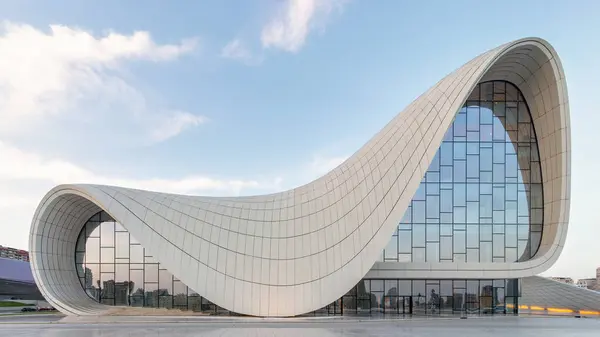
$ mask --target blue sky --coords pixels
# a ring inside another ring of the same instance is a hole
[[[55,184],[69,182],[96,182],[183,193],[213,195],[266,193],[298,186],[328,171],[354,152],[411,101],[444,76],[477,55],[500,44],[526,36],[540,36],[553,44],[561,57],[567,76],[571,105],[573,156],[571,221],[567,245],[558,263],[546,274],[571,276],[576,278],[592,276],[600,261],[595,196],[600,184],[596,168],[600,164],[595,153],[599,137],[595,127],[600,121],[596,101],[600,71],[598,38],[600,5],[597,1],[505,1],[492,4],[482,1],[432,1],[296,0],[145,2],[104,1],[100,2],[64,1],[22,1],[0,1],[0,206],[2,237],[0,244],[25,248],[31,217],[41,196]]]

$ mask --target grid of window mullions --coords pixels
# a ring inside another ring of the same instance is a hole
[[[382,253],[381,261],[415,262],[436,261],[445,262],[457,261],[476,262],[513,262],[520,258],[528,259],[534,254],[541,240],[543,209],[539,155],[535,134],[527,106],[516,88],[506,82],[497,81],[480,84],[458,114],[427,172],[421,185],[396,232]],[[492,95],[482,93],[484,85],[488,94],[492,85]],[[489,138],[484,136],[484,130],[489,131]],[[514,94],[507,99],[509,90]],[[492,207],[483,207],[484,202]],[[526,251],[529,242],[531,247]]]
[[[341,298],[341,304],[337,301],[331,304],[335,307],[342,306],[340,313],[345,315],[352,314],[367,314],[371,315],[375,313],[391,314],[426,313],[459,312],[467,309],[469,313],[508,313],[518,306],[518,297],[520,296],[519,281],[514,279],[481,280],[477,279],[463,280],[442,280],[438,279],[416,280],[394,279],[363,279]],[[323,312],[328,312],[332,310],[319,310],[314,313]],[[432,312],[431,303],[436,307]],[[497,310],[504,307],[504,311]]]
[[[188,287],[172,275],[150,256],[146,254],[146,250],[119,224],[113,220],[104,212],[100,212],[92,217],[86,224],[79,235],[75,258],[78,273],[82,286],[90,296],[99,302],[110,305],[126,305],[186,309],[196,309],[218,313],[229,313],[197,294],[190,291]],[[116,297],[116,285],[125,281],[133,281],[134,279],[141,280],[141,285],[134,283],[134,289],[130,289],[126,297]],[[100,273],[100,278],[94,279],[90,266]],[[107,291],[105,282],[113,280],[107,284],[114,288]],[[98,244],[88,244],[97,240]],[[133,274],[139,274],[136,278]]]

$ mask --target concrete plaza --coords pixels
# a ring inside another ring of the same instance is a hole
[[[134,317],[120,317],[100,323],[69,321],[55,315],[31,316],[12,316],[0,317],[0,336],[20,337],[31,336],[54,336],[59,337],[82,336],[135,336],[154,337],[185,336],[237,336],[268,337],[357,336],[442,336],[446,337],[463,336],[509,336],[514,337],[537,336],[553,337],[574,336],[598,336],[600,329],[600,320],[596,319],[557,317],[499,317],[471,318],[464,320],[456,318],[422,318],[390,320],[359,319],[355,318],[349,319],[233,319],[208,318],[194,319],[156,319],[151,321],[146,318]]]

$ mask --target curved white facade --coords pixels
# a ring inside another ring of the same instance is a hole
[[[103,209],[120,223],[170,272],[199,294],[217,305],[238,313],[260,316],[292,316],[312,311],[335,301],[364,277],[398,278],[516,278],[537,274],[549,268],[560,255],[567,232],[570,192],[570,131],[568,101],[564,74],[556,52],[547,42],[536,38],[528,38],[506,44],[482,54],[447,76],[414,101],[350,158],[328,174],[308,184],[289,191],[269,195],[224,198],[185,196],[107,186],[87,185],[63,185],[55,187],[44,197],[34,215],[30,237],[31,262],[34,276],[42,294],[62,313],[78,315],[101,314],[110,307],[96,302],[85,293],[79,281],[74,260],[77,239],[83,225],[95,213]],[[469,94],[479,82],[501,79],[514,84],[522,93],[529,106],[538,140],[543,181],[544,217],[542,242],[535,256],[527,261],[511,263],[421,263],[375,262],[397,226],[452,121]]]

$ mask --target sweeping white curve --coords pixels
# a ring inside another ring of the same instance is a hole
[[[33,218],[30,237],[31,264],[35,280],[46,299],[63,313],[74,315],[95,315],[105,313],[110,307],[97,303],[84,292],[78,278],[74,261],[76,241],[81,228],[92,215],[103,209],[120,223],[171,273],[203,297],[224,308],[238,313],[257,316],[293,316],[321,308],[339,298],[369,272],[381,277],[421,278],[426,277],[455,278],[479,277],[484,273],[486,278],[522,277],[536,274],[549,268],[560,254],[567,232],[570,191],[570,130],[567,92],[563,70],[555,51],[545,40],[528,38],[506,44],[480,55],[447,76],[414,101],[350,158],[326,175],[306,185],[284,192],[260,196],[222,198],[185,196],[98,185],[60,185],[51,190],[40,203]],[[539,250],[531,260],[511,263],[375,263],[415,193],[446,131],[469,94],[478,83],[491,80],[507,80],[520,89],[529,105],[538,139],[544,190],[544,233]]]

